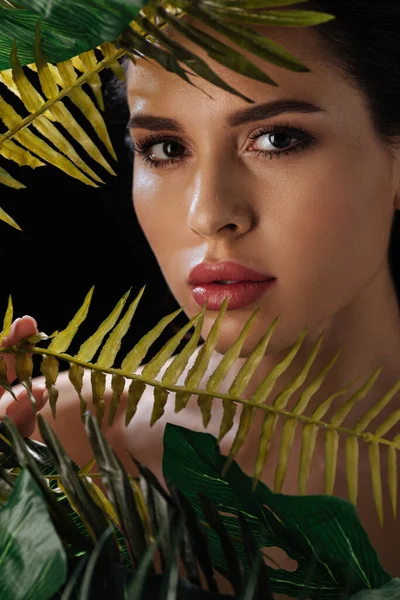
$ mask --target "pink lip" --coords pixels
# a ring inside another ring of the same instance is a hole
[[[256,301],[275,283],[276,279],[259,282],[251,281],[244,281],[233,284],[227,284],[209,283],[197,285],[192,285],[192,294],[196,303],[203,308],[206,301],[207,303],[207,310],[215,311],[219,311],[225,298],[229,298],[227,310],[232,310],[242,308]]]
[[[232,310],[241,308],[256,301],[267,291],[276,280],[276,278],[270,275],[260,273],[236,263],[230,262],[222,263],[202,263],[198,265],[191,271],[189,279],[192,289],[192,294],[194,299],[202,308],[207,301],[207,310],[215,311],[219,311],[225,298],[229,296],[227,310]],[[238,283],[226,284],[215,283],[218,281],[225,281],[228,280],[236,281]]]
[[[214,283],[220,281],[230,280],[243,282],[244,281],[262,281],[264,282],[275,278],[273,276],[268,274],[257,272],[242,265],[231,261],[224,261],[226,262],[214,263],[200,263],[190,272],[189,279],[189,284],[197,284]]]

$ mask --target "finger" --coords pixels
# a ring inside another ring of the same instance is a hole
[[[16,344],[23,339],[35,334],[38,333],[37,324],[33,317],[27,315],[17,319],[13,323],[9,335],[3,340],[1,345],[5,347],[9,347]],[[16,376],[15,359],[14,355],[5,353],[0,355],[5,360],[7,371],[7,380],[11,383],[15,380]],[[0,399],[4,393],[4,388],[0,387]]]
[[[26,315],[21,318],[17,318],[12,324],[10,332],[7,337],[3,339],[2,345],[8,346],[13,345],[17,343],[22,339],[34,334],[37,330],[37,323],[35,319],[28,315]]]
[[[32,404],[29,398],[27,390],[23,390],[17,397],[17,400],[10,403],[6,410],[6,414],[14,423],[23,437],[30,437],[35,429],[36,421],[36,414],[34,414]],[[36,409],[37,411],[41,410],[46,403],[48,398],[48,394],[45,386],[34,386],[32,392],[36,402]]]

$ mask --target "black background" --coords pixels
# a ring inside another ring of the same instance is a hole
[[[132,288],[125,310],[146,283],[146,288],[114,365],[119,366],[122,359],[142,336],[158,323],[161,318],[179,308],[168,288],[151,249],[137,221],[131,197],[133,156],[126,142],[126,127],[128,111],[124,97],[118,98],[115,79],[110,70],[102,73],[105,108],[105,120],[119,162],[114,161],[99,142],[99,147],[116,172],[118,177],[113,177],[95,163],[75,144],[78,152],[105,182],[98,188],[91,188],[50,165],[34,169],[19,166],[0,157],[0,165],[28,187],[17,191],[0,184],[0,206],[16,220],[24,232],[19,231],[0,221],[0,327],[7,307],[8,295],[12,295],[15,318],[28,314],[37,320],[39,330],[50,334],[65,327],[81,305],[91,286],[95,285],[91,307],[68,352],[72,354],[78,351],[81,343],[91,335],[109,314],[122,295]],[[171,325],[152,347],[145,358],[146,363],[176,331]],[[27,113],[20,102],[0,83],[0,92],[24,117]],[[87,122],[67,98],[66,105],[97,143],[98,139]],[[172,322],[181,328],[188,320],[183,312]],[[33,375],[40,375],[37,362]],[[61,371],[69,366],[65,362],[60,365]],[[90,87],[84,90],[91,94]],[[28,75],[34,81],[35,76]]]

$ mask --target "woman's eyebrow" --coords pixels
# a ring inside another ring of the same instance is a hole
[[[227,124],[233,127],[249,122],[268,119],[283,113],[294,112],[308,113],[323,112],[327,112],[322,108],[312,103],[301,100],[287,99],[289,100],[281,99],[282,100],[273,101],[237,111],[227,117]],[[169,130],[181,133],[184,133],[184,129],[176,119],[143,114],[138,113],[131,116],[128,125],[128,129],[141,128],[153,131],[164,130]]]

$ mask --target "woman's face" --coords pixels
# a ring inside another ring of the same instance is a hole
[[[240,309],[228,310],[225,314],[216,350],[223,354],[237,338],[245,323],[258,307],[260,311],[240,355],[246,357],[277,315],[282,315],[268,350],[276,353],[293,344],[304,326],[315,336],[334,323],[339,311],[350,310],[384,269],[388,269],[387,250],[399,179],[398,160],[375,135],[362,93],[331,61],[310,28],[283,28],[263,27],[256,30],[281,44],[311,69],[311,73],[297,73],[275,66],[251,54],[200,23],[200,28],[242,53],[274,80],[278,87],[259,82],[236,73],[212,60],[203,51],[179,34],[174,34],[175,39],[205,60],[218,75],[232,87],[253,100],[252,104],[197,77],[189,75],[190,80],[208,95],[152,62],[141,59],[129,67],[129,102],[132,117],[154,116],[175,121],[180,131],[161,123],[154,130],[143,123],[130,129],[134,143],[140,144],[152,135],[147,152],[148,162],[140,155],[135,155],[133,193],[134,207],[140,224],[174,296],[189,318],[202,311],[192,295],[192,288],[188,282],[190,271],[200,262],[234,261],[277,278],[274,284],[260,299]],[[315,105],[320,111],[308,112],[293,111],[239,123],[232,123],[233,114],[255,106],[283,100],[301,101]],[[219,312],[207,309],[202,332],[203,339],[207,336]]]

